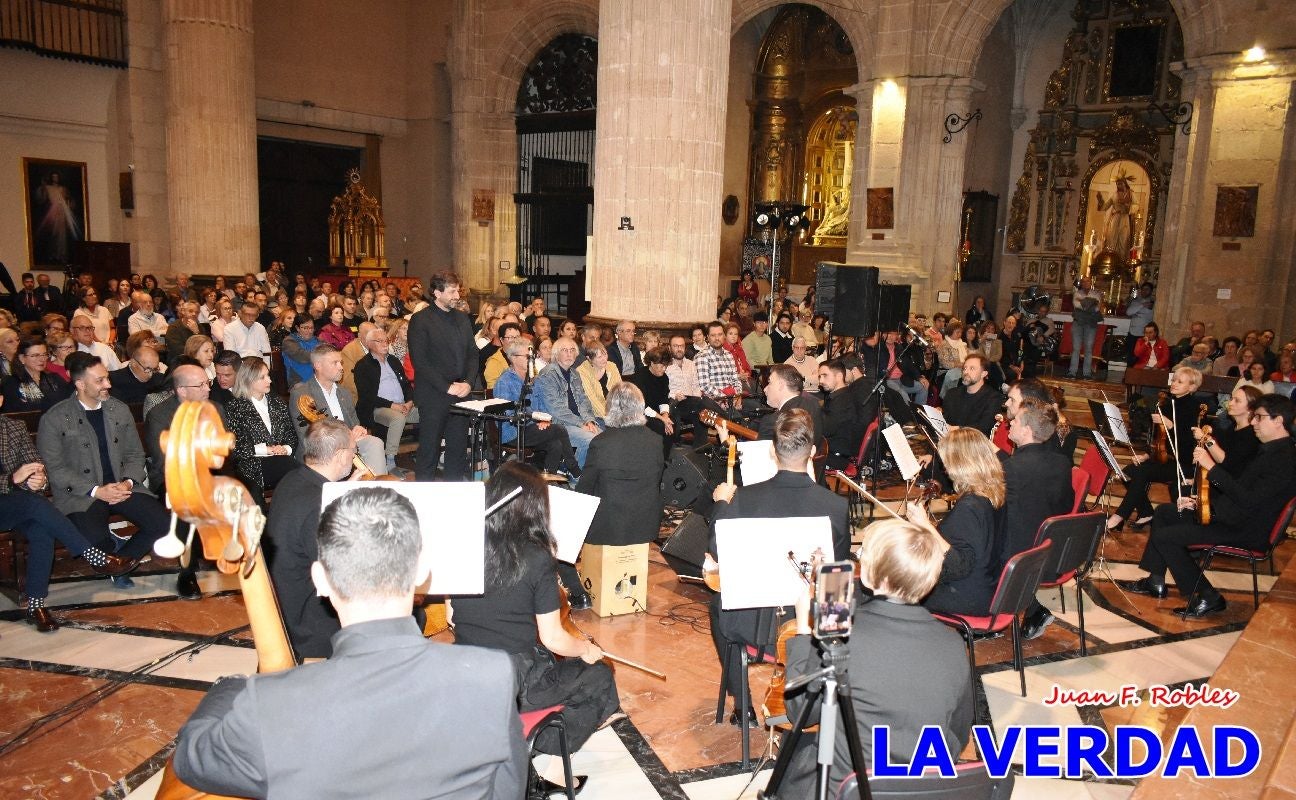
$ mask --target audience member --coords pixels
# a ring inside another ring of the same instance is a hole
[[[584,390],[581,380],[575,369],[577,346],[574,340],[563,338],[554,343],[554,361],[544,368],[536,377],[532,396],[534,410],[549,413],[556,424],[564,425],[575,451],[578,465],[583,468],[590,443],[601,429],[592,405]]]
[[[986,358],[981,352],[973,352],[968,355],[962,365],[959,384],[945,392],[942,399],[942,411],[949,425],[972,427],[988,437],[995,423],[995,418],[1006,401],[1005,396],[985,382],[988,375]]]
[[[223,409],[233,398],[232,392],[239,368],[242,362],[242,357],[232,350],[225,350],[218,355],[213,365],[215,375],[212,381],[209,399]]]
[[[643,351],[635,341],[636,327],[634,321],[624,320],[617,324],[615,331],[615,340],[607,349],[606,353],[607,357],[621,378],[627,379],[642,367],[642,357]]]
[[[703,397],[719,400],[741,396],[743,389],[734,355],[725,346],[726,329],[723,323],[716,321],[706,325],[706,346],[699,350],[694,360],[699,386]]]
[[[160,338],[166,334],[169,324],[163,315],[155,312],[155,297],[144,290],[131,293],[134,311],[127,319],[127,334],[133,334],[142,330],[150,331]]]
[[[281,351],[284,361],[286,375],[289,386],[302,381],[307,381],[313,378],[310,355],[314,348],[320,344],[320,340],[314,334],[314,321],[309,314],[298,315],[293,332],[284,338]]]
[[[506,322],[498,325],[496,339],[500,346],[486,360],[483,366],[483,377],[487,389],[493,389],[500,376],[509,368],[506,357],[503,351],[510,342],[523,340],[520,324],[513,322]]]
[[[742,340],[742,349],[745,354],[747,363],[752,367],[766,366],[774,363],[771,339],[767,332],[768,326],[768,315],[763,311],[757,311],[751,318],[753,329]]]
[[[11,374],[0,382],[0,391],[3,395],[6,412],[47,411],[55,404],[71,396],[70,384],[60,376],[47,369],[49,361],[49,349],[42,338],[26,337],[20,340],[17,354],[11,366]]]
[[[520,404],[525,387],[529,404],[522,408],[523,418],[529,420],[525,426],[523,435],[525,446],[538,453],[546,472],[557,473],[561,470],[577,478],[581,473],[565,426],[546,420],[535,420],[530,411],[544,411],[537,403],[538,398],[527,384],[530,356],[527,343],[519,340],[510,343],[504,350],[511,363],[510,369],[504,373],[496,383],[494,397]],[[500,439],[503,444],[514,444],[518,437],[518,430],[510,421],[501,424]]]
[[[147,395],[164,387],[166,382],[159,368],[159,357],[157,351],[149,345],[144,337],[136,338],[132,337],[128,345],[128,360],[126,365],[108,374],[111,380],[111,396],[126,404],[144,403]],[[144,332],[151,335],[149,331]]]
[[[357,415],[361,424],[369,428],[380,426],[386,430],[384,454],[388,473],[403,479],[407,472],[397,467],[395,461],[406,423],[417,425],[420,421],[419,412],[412,399],[413,389],[400,362],[390,351],[387,332],[372,326],[365,334],[366,355],[357,362],[354,370]]]
[[[237,374],[232,392],[234,396],[224,407],[228,427],[236,436],[233,456],[235,472],[263,511],[267,507],[265,492],[276,488],[281,479],[296,467],[293,450],[298,446],[297,432],[287,406],[279,396],[270,393],[271,383],[269,369],[260,358],[244,357]]]
[[[340,350],[348,345],[356,336],[345,323],[345,313],[341,305],[334,305],[328,311],[328,322],[320,329],[318,338],[321,342],[329,344]]]
[[[600,343],[589,347],[585,351],[586,360],[579,364],[576,370],[586,397],[592,406],[595,418],[604,418],[607,414],[607,398],[613,388],[623,382],[616,366],[611,364],[607,348]]]
[[[370,434],[368,430],[360,424],[351,392],[339,385],[343,370],[341,354],[330,345],[321,344],[312,351],[313,380],[298,383],[290,390],[289,411],[298,429],[304,429],[309,422],[302,412],[302,397],[308,397],[313,403],[315,412],[323,416],[343,420],[352,431],[352,444],[357,448],[359,457],[368,469],[376,475],[386,474],[383,442]]]
[[[257,319],[261,309],[255,302],[246,302],[239,311],[237,319],[227,324],[224,328],[222,344],[224,349],[233,351],[244,357],[254,356],[262,358],[269,367],[271,360],[271,351],[267,330]]]

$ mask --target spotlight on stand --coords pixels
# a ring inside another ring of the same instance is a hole
[[[778,227],[780,223],[780,218],[777,206],[771,206],[767,205],[758,207],[753,219],[754,223],[757,227],[765,229]]]
[[[789,233],[796,235],[803,230],[808,229],[810,221],[806,213],[809,209],[809,206],[803,205],[794,205],[788,207],[785,213],[784,224]]]

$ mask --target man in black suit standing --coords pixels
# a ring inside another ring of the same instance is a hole
[[[849,558],[851,541],[847,499],[816,484],[809,476],[807,467],[815,446],[812,419],[803,408],[791,408],[778,413],[773,442],[779,471],[769,480],[739,488],[726,482],[714,490],[713,522],[724,519],[810,517],[828,517],[832,527],[833,561]],[[712,599],[710,610],[712,638],[722,665],[727,653],[733,657],[728,665],[726,690],[735,700],[735,709],[730,719],[732,724],[740,724],[744,716],[739,708],[745,708],[746,723],[755,728],[756,718],[749,696],[739,703],[741,663],[736,649],[730,654],[729,642],[747,643],[758,646],[772,642],[779,623],[783,621],[766,609],[722,610],[718,593]],[[708,552],[716,553],[716,539],[713,523]],[[762,620],[773,622],[772,628],[762,625]],[[787,367],[799,380],[799,372]]]
[[[1016,446],[1012,456],[1003,459],[1006,490],[1000,535],[1000,566],[1018,553],[1033,547],[1041,523],[1049,517],[1069,513],[1074,503],[1074,494],[1071,482],[1072,461],[1055,446],[1057,414],[1053,406],[1028,397],[1021,400],[1009,425],[1009,437]],[[1022,631],[1023,638],[1034,639],[1041,635],[1055,617],[1037,600],[1025,615]]]
[[[410,615],[414,589],[427,574],[429,565],[413,504],[389,488],[358,488],[335,501],[323,512],[318,533],[319,558],[310,568],[317,593],[330,598],[343,627],[333,638],[333,655],[326,661],[278,673],[222,679],[214,685],[179,734],[173,763],[179,778],[199,791],[243,797],[292,796],[448,797],[465,798],[522,797],[527,773],[527,757],[517,710],[515,678],[508,654],[479,648],[428,642]]]
[[[453,272],[444,271],[433,275],[430,282],[434,301],[413,316],[409,326],[408,347],[415,373],[414,400],[420,416],[419,441],[415,467],[416,479],[425,481],[433,479],[442,452],[441,441],[446,439],[444,477],[449,480],[468,480],[468,418],[450,413],[452,404],[466,399],[480,378],[477,349],[468,316],[457,309],[461,281]]]

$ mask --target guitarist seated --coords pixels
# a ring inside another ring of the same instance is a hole
[[[799,407],[778,412],[774,429],[774,446],[778,467],[777,475],[767,481],[741,487],[726,483],[717,486],[713,494],[716,504],[711,520],[751,518],[828,517],[832,526],[833,560],[844,560],[850,556],[850,531],[847,499],[815,484],[806,471],[814,450],[814,431],[810,414]],[[728,653],[732,658],[726,673],[726,692],[736,700],[730,724],[756,726],[756,718],[750,697],[739,699],[741,662],[738,650],[728,651],[730,641],[758,646],[772,645],[779,620],[766,609],[722,610],[718,593],[710,604],[711,631],[718,658],[722,663]],[[716,553],[714,523],[709,543],[710,553]],[[775,619],[773,627],[764,627],[761,621]],[[791,368],[781,364],[799,379],[801,375]]]

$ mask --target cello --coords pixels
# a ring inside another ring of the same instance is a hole
[[[221,573],[238,575],[258,658],[258,673],[269,673],[290,669],[296,665],[260,544],[265,518],[241,482],[233,478],[214,475],[211,470],[220,468],[233,449],[235,435],[225,430],[214,405],[206,401],[180,403],[169,430],[162,433],[161,442],[166,452],[166,485],[174,516],[191,524],[198,534],[204,557],[213,560]],[[179,780],[169,759],[156,797],[160,800],[220,800],[220,796],[197,791]],[[155,543],[155,552],[164,557],[180,556],[187,563],[188,547],[177,539],[173,525],[172,532]]]

